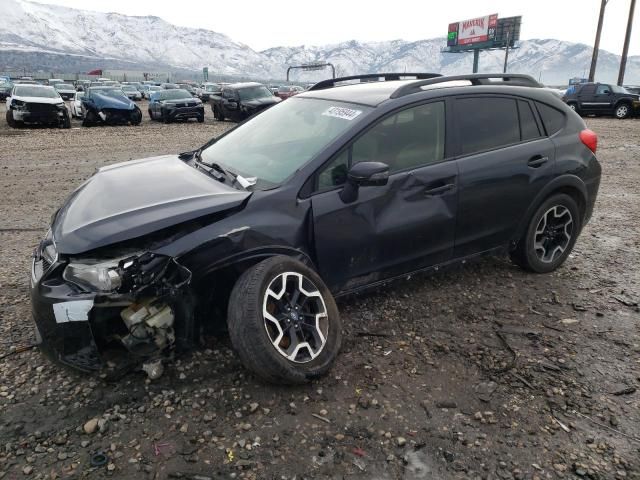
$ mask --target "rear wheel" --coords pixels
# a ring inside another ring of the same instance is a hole
[[[297,260],[282,256],[276,256],[263,261],[246,271],[236,282],[229,299],[228,324],[231,341],[244,365],[263,379],[274,383],[297,384],[304,383],[327,373],[340,350],[342,334],[339,313],[333,297],[318,275],[311,269]]]
[[[545,200],[532,217],[524,235],[511,255],[512,261],[525,269],[537,273],[547,273],[553,271],[562,265],[571,252],[581,229],[581,220],[579,208],[573,198],[565,194],[555,194]]]
[[[625,119],[629,117],[631,112],[631,110],[628,104],[624,103],[617,105],[615,109],[615,117],[619,119]]]

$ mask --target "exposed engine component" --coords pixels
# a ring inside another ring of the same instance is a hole
[[[146,355],[155,350],[161,351],[175,343],[175,334],[173,329],[174,319],[174,314],[170,306],[153,298],[132,304],[121,312],[121,317],[129,332],[126,336],[121,338],[123,345],[134,354]]]

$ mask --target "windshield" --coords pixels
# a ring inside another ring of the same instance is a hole
[[[59,98],[59,95],[56,90],[52,87],[37,87],[25,85],[23,86],[16,86],[14,96],[34,97],[53,98]]]
[[[266,110],[221,138],[201,153],[203,163],[216,163],[233,172],[248,178],[254,177],[258,179],[257,188],[269,188],[282,182],[307,163],[325,147],[372,109],[369,107],[316,99],[297,98],[295,97]]]
[[[157,97],[158,100],[166,100],[185,99],[189,99],[193,98],[191,94],[185,90],[179,89],[173,89],[169,90],[165,90],[158,94]]]
[[[137,91],[137,90],[134,86],[130,85],[123,85],[122,88],[123,91]]]
[[[59,84],[55,84],[54,88],[57,90],[74,90],[74,89],[73,85],[69,84],[61,83],[57,83]]]
[[[90,92],[94,94],[99,93],[99,94],[111,96],[116,97],[120,97],[125,96],[124,93],[121,88],[113,88],[104,87],[100,88],[94,88],[90,89]]]
[[[238,89],[239,96],[241,100],[247,101],[259,99],[264,98],[269,98],[273,97],[273,93],[268,89],[264,86],[256,86],[254,87],[250,87]]]

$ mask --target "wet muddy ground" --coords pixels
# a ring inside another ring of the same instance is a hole
[[[528,275],[503,258],[487,258],[435,276],[415,278],[339,302],[345,330],[344,348],[329,376],[308,386],[291,388],[265,385],[244,370],[224,337],[210,340],[202,349],[180,358],[154,383],[135,371],[116,382],[72,372],[49,362],[35,349],[19,351],[34,341],[28,296],[29,254],[47,229],[50,216],[70,191],[102,165],[153,155],[193,149],[232,125],[215,121],[208,110],[206,122],[165,125],[145,119],[140,127],[9,130],[4,121],[4,107],[0,107],[0,242],[0,358],[0,384],[0,478],[116,478],[120,479],[213,478],[296,479],[306,478],[419,479],[461,478],[514,479],[578,478],[605,479],[640,478],[640,120],[587,119],[588,125],[600,135],[599,158],[603,167],[603,179],[593,219],[584,230],[569,261],[551,275]],[[106,465],[93,468],[91,458],[96,451],[106,454]]]

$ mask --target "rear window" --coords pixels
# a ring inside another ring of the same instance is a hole
[[[536,102],[536,106],[538,110],[548,136],[552,136],[564,127],[565,121],[565,114],[555,108],[539,102]]]
[[[529,103],[525,101],[519,100],[518,103],[518,107],[520,119],[521,136],[523,141],[533,140],[539,138],[541,134],[533,112]]]
[[[455,103],[455,117],[461,145],[461,155],[485,151],[520,142],[520,131],[516,99],[492,97],[458,98]]]

